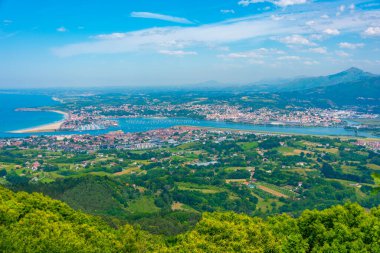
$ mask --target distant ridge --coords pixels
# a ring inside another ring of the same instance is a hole
[[[237,88],[244,92],[262,92],[275,93],[284,100],[296,106],[324,107],[328,108],[335,107],[339,107],[360,108],[366,111],[376,113],[380,113],[380,75],[376,75],[362,70],[358,68],[352,67],[341,72],[325,76],[296,78],[292,80],[279,80],[262,84],[259,83]]]
[[[194,90],[221,90],[228,91],[235,90],[233,91],[259,92],[280,92],[304,90],[313,88],[330,86],[344,83],[348,83],[367,80],[379,76],[362,70],[355,67],[350,68],[337,73],[325,76],[309,77],[298,77],[290,79],[279,79],[264,81],[260,81],[248,84],[242,84],[222,83],[215,81],[208,81],[184,86],[189,87]]]
[[[342,83],[349,82],[353,82],[366,80],[377,76],[373,74],[354,67],[352,67],[344,71],[334,74],[326,76],[312,77],[298,78],[281,83],[273,84],[271,91],[288,91],[303,90],[317,87],[321,87],[330,86]]]
[[[291,101],[309,101],[313,106],[322,107],[339,107],[343,106],[356,107],[364,109],[365,107],[368,112],[380,113],[380,76],[372,75],[367,75],[357,79],[358,80],[343,78],[341,82],[336,84],[320,86],[312,88],[300,90],[286,91],[279,92],[284,99]],[[341,74],[345,77],[349,76],[346,74]],[[338,76],[343,72],[334,75]],[[347,73],[352,73],[352,70]],[[355,81],[348,81],[353,80]]]

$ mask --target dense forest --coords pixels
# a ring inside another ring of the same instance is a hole
[[[138,227],[126,224],[117,226],[110,226],[102,219],[74,210],[64,203],[44,196],[38,193],[31,194],[23,192],[16,193],[1,187],[0,192],[0,252],[7,252],[380,252],[380,207],[366,210],[357,204],[346,204],[342,206],[336,206],[320,211],[304,211],[298,219],[284,214],[269,217],[265,219],[232,212],[204,212],[201,219],[194,228],[187,232],[174,236],[168,237],[149,234]]]
[[[112,227],[119,227],[125,224],[136,226],[151,234],[163,236],[178,236],[194,229],[206,212],[212,213],[229,211],[254,217],[266,218],[285,213],[293,217],[300,217],[303,211],[309,209],[322,210],[347,203],[356,203],[367,209],[380,205],[380,194],[372,194],[376,183],[372,176],[380,171],[379,154],[357,144],[357,139],[345,139],[307,136],[266,136],[231,133],[226,135],[218,133],[206,133],[203,139],[174,146],[143,150],[129,150],[105,149],[94,152],[56,151],[32,148],[8,148],[0,151],[0,157],[9,157],[6,161],[0,160],[0,185],[16,192],[38,192],[67,204],[75,210],[98,217]],[[41,166],[33,170],[32,165],[37,162]]]

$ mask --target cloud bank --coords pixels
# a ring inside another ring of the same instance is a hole
[[[153,19],[160,20],[177,23],[184,24],[192,24],[194,23],[185,18],[172,16],[155,13],[147,12],[133,12],[129,15],[132,17],[136,18],[140,18]]]
[[[292,13],[284,11],[279,15],[263,14],[228,20],[216,23],[189,27],[177,26],[158,28],[152,28],[122,33],[96,34],[86,41],[59,46],[52,49],[54,54],[61,57],[66,57],[85,54],[107,54],[149,50],[156,52],[163,50],[175,51],[187,49],[186,51],[193,52],[200,47],[209,48],[225,47],[238,42],[246,42],[258,40],[278,41],[290,47],[293,46],[314,47],[310,52],[325,54],[327,50],[321,43],[328,37],[335,36],[339,37],[348,34],[364,35],[368,37],[380,36],[380,10],[361,12],[357,11],[338,16],[320,11],[309,10],[302,12]],[[148,18],[156,18],[187,23],[186,19],[171,17],[159,14],[137,12],[132,16]],[[342,43],[341,48],[349,48],[354,46]],[[357,49],[361,45],[356,45]]]

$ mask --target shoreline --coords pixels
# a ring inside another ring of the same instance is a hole
[[[347,138],[370,138],[379,139],[379,137],[373,136],[357,136],[346,134],[331,134],[325,133],[323,134],[309,133],[291,132],[293,131],[284,132],[273,130],[265,131],[267,130],[249,129],[242,129],[226,127],[214,126],[199,126],[191,125],[184,123],[186,124],[180,124],[175,126],[194,127],[208,129],[220,130],[241,131],[245,131],[260,134],[289,135],[309,136],[307,135],[314,136],[324,137]],[[47,124],[29,128],[25,129],[10,131],[8,133],[20,134],[35,133],[46,133],[59,132],[60,128],[65,121],[70,117],[69,113],[63,111],[55,110],[41,110],[46,111],[58,113],[64,115],[63,119],[59,121]],[[298,127],[292,126],[298,128],[308,128],[306,127]],[[269,125],[272,127],[279,127],[277,126]],[[316,127],[319,128],[327,128],[325,127]],[[287,128],[287,125],[282,127]],[[155,119],[153,118],[147,118],[150,119]]]
[[[50,132],[54,132],[59,131],[59,130],[64,122],[69,118],[69,113],[63,111],[55,110],[42,110],[42,111],[58,113],[59,114],[64,115],[64,118],[61,120],[55,122],[37,126],[29,128],[17,130],[9,131],[9,133],[21,134],[28,133],[33,133]]]
[[[344,138],[348,139],[352,138],[357,139],[376,140],[380,140],[380,137],[373,136],[373,137],[360,136],[346,135],[338,135],[318,134],[301,133],[289,132],[283,132],[269,131],[261,130],[241,129],[228,128],[214,127],[199,127],[188,125],[177,125],[180,127],[195,127],[201,129],[208,129],[220,131],[227,131],[225,130],[236,132],[250,132],[254,134],[275,135],[296,136],[309,136],[318,137],[339,138]]]

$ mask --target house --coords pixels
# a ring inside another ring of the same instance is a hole
[[[41,164],[37,161],[35,161],[32,165],[31,169],[34,171],[36,171],[40,168]]]

